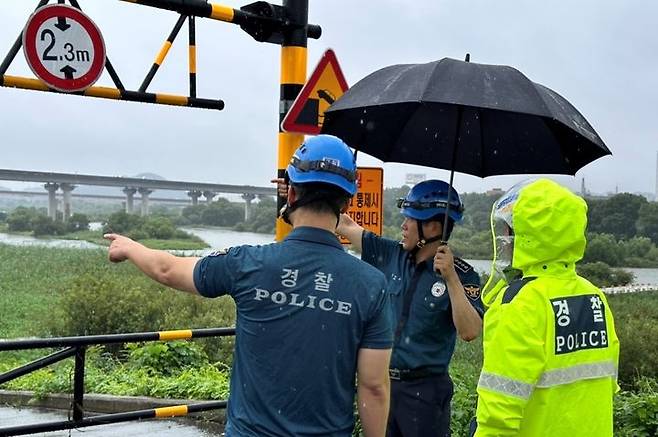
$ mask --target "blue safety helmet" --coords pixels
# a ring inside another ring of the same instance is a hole
[[[401,208],[401,213],[406,217],[422,221],[434,218],[442,220],[449,200],[450,204],[448,216],[455,222],[461,221],[464,208],[458,193],[455,189],[450,187],[448,183],[440,180],[428,180],[416,184],[409,192],[405,198],[398,199],[397,204],[398,208]],[[450,196],[447,195],[450,188]]]
[[[291,183],[295,184],[314,183],[327,183],[338,187],[345,191],[352,197],[356,191],[356,162],[354,154],[342,140],[334,136],[328,135],[319,135],[307,139],[294,153],[287,168],[287,172]]]

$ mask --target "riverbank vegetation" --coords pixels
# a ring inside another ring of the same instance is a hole
[[[143,217],[133,214],[128,214],[123,211],[115,212],[111,214],[103,220],[105,226],[100,230],[89,230],[89,220],[86,215],[79,213],[72,214],[66,222],[48,217],[45,209],[32,207],[18,207],[4,217],[4,227],[9,232],[45,238],[56,237],[61,239],[82,240],[101,245],[108,244],[103,238],[104,232],[115,232],[124,234],[152,248],[179,250],[207,248],[207,244],[199,238],[176,228],[172,221],[169,217],[158,215]]]
[[[145,278],[130,264],[110,264],[103,250],[58,249],[0,245],[0,321],[0,337],[6,339],[34,336],[42,337],[233,326],[235,319],[235,309],[231,298],[205,299],[165,288]],[[233,337],[180,342],[135,344],[108,348],[91,348],[88,353],[85,384],[88,392],[190,399],[226,399],[228,392],[229,369],[232,361]],[[656,292],[608,296],[616,321],[616,327],[621,343],[619,378],[622,391],[615,397],[616,436],[652,436],[658,431],[658,327],[658,302]],[[467,424],[474,415],[476,399],[475,389],[482,361],[481,341],[459,344],[450,369],[456,386],[453,407],[453,431],[456,436],[466,435]],[[72,391],[72,359],[12,381],[2,388],[32,390],[40,394]],[[41,351],[0,352],[0,373],[51,352]]]

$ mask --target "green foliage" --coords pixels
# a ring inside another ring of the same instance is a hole
[[[642,204],[640,208],[636,225],[638,233],[650,239],[654,244],[658,244],[658,202]]]
[[[614,405],[614,420],[615,426],[614,435],[618,437],[652,437],[658,435],[658,380],[645,378],[641,378],[636,382],[637,391],[633,392],[625,391],[620,392],[615,398]]]
[[[613,269],[603,262],[597,261],[598,262],[586,263],[581,263],[577,264],[577,270],[578,274],[584,277],[597,286],[600,287],[621,286],[631,284],[634,278],[633,273],[620,269]]]
[[[47,323],[49,330],[58,335],[88,335],[118,333],[233,326],[235,319],[234,303],[229,299],[208,299],[183,293],[161,286],[146,277],[130,264],[110,265],[106,261],[101,268],[95,268],[93,272],[80,274],[62,294],[54,317]],[[233,337],[204,339],[199,341],[208,356],[213,360],[232,363]]]
[[[147,367],[137,367],[135,363],[124,363],[102,352],[101,348],[92,347],[87,350],[85,372],[85,389],[87,393],[94,393],[130,396],[145,396],[174,399],[219,400],[228,398],[229,384],[229,368],[221,364],[198,363],[193,366],[184,366],[177,369],[173,368],[169,374],[158,373]],[[31,390],[41,397],[49,393],[71,393],[73,386],[73,360],[66,360],[9,382],[3,388],[14,390]],[[0,362],[0,373],[8,370],[21,363],[15,362]]]
[[[124,211],[118,211],[109,216],[103,228],[103,233],[111,232],[125,235],[135,240],[140,241],[151,239],[158,240],[169,240],[173,238],[181,240],[189,240],[201,242],[200,239],[181,230],[176,229],[171,219],[167,217],[154,215],[145,217],[129,214]],[[197,247],[171,247],[165,243],[166,249],[188,249]]]
[[[89,218],[85,214],[77,213],[73,213],[67,221],[67,230],[70,232],[76,232],[85,231],[89,229]]]
[[[9,231],[16,232],[25,232],[33,230],[33,224],[35,220],[42,220],[43,217],[47,218],[45,210],[32,207],[18,207],[9,214],[6,220]]]
[[[625,193],[621,193],[605,199],[587,199],[588,206],[589,228],[590,232],[609,234],[613,235],[617,239],[626,239],[631,238],[636,235],[636,224],[638,220],[641,207],[649,202],[642,196]]]
[[[182,341],[173,341],[171,342],[152,342],[140,344],[127,344],[126,348],[129,352],[129,359],[128,364],[134,368],[144,368],[148,371],[162,375],[170,376],[180,372],[179,370],[208,364],[208,358],[204,351],[194,343]]]
[[[103,228],[103,234],[108,232],[112,233],[127,234],[133,230],[141,228],[145,220],[140,216],[133,214],[129,214],[122,210],[111,214],[107,220]]]
[[[645,377],[658,379],[658,323],[658,300],[657,291],[651,292],[640,292],[629,294],[609,295],[608,299],[615,321],[615,328],[620,341],[620,352],[619,375],[620,384],[627,388],[631,388],[638,377]]]

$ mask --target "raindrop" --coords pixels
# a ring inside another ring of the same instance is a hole
[[[363,119],[360,119],[360,125],[364,125],[364,123],[365,123]]]
[[[278,412],[278,414],[281,414],[281,409],[279,409]]]
[[[410,342],[410,337],[406,336],[404,340],[406,344],[409,344]]]
[[[430,308],[434,309],[433,308],[435,307],[435,303],[430,303]]]

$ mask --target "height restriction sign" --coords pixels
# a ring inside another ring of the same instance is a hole
[[[105,45],[99,29],[90,18],[76,8],[61,3],[40,8],[30,17],[23,32],[23,49],[28,64],[36,76],[53,89],[64,92],[72,92],[83,91],[95,83],[100,77],[104,69],[105,61]]]

